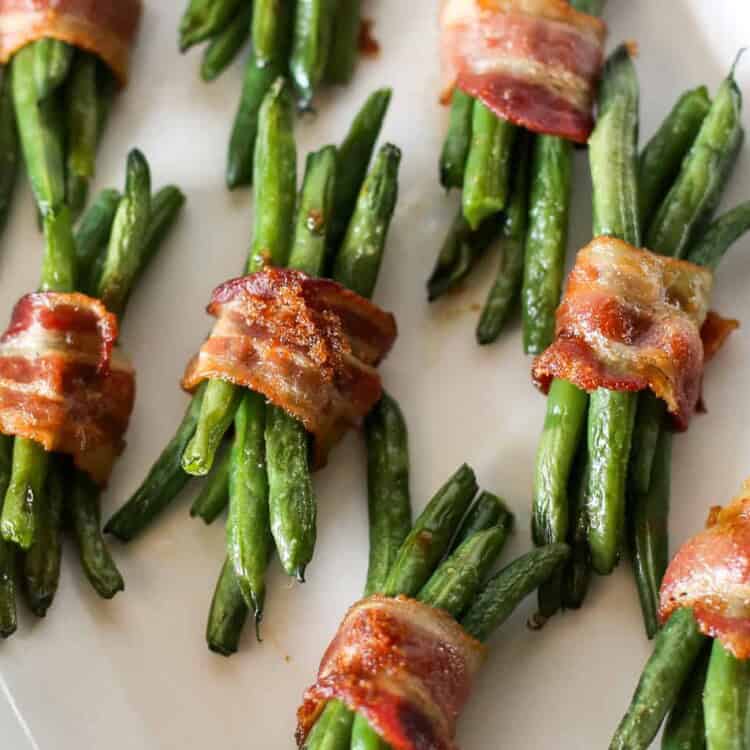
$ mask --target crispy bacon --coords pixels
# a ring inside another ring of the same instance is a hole
[[[375,368],[392,347],[396,334],[395,318],[369,301],[331,280],[312,278],[297,270],[268,269],[224,283],[214,291],[208,312],[218,318],[210,336],[187,367],[182,386],[191,391],[204,379],[222,379],[261,393],[273,403],[299,419],[314,436],[318,464],[323,463],[330,447],[346,428],[358,424],[380,398],[382,391],[381,380]]]
[[[660,595],[660,617],[664,623],[674,611],[681,607],[692,607],[702,632],[719,639],[728,650],[740,659],[750,658],[750,481],[746,481],[740,494],[726,507],[712,509],[707,528],[686,542],[671,561],[662,583]]]
[[[0,62],[6,63],[18,49],[34,41],[45,37],[56,38],[97,55],[112,69],[123,86],[127,80],[129,56],[138,26],[142,9],[141,0],[0,0]]]
[[[592,111],[596,84],[602,67],[606,25],[599,19],[577,11],[565,0],[443,0],[441,16],[444,100],[456,85],[481,101],[501,117],[535,132],[557,135],[581,143],[586,142],[593,128]]]
[[[117,320],[100,301],[79,293],[46,293],[26,294],[15,306],[9,327],[0,340],[0,432],[25,437],[42,444],[46,450],[67,453],[73,456],[76,465],[101,485],[107,481],[114,461],[124,446],[123,438],[134,403],[135,383],[132,367],[114,347],[118,334]]]
[[[648,388],[665,401],[679,429],[686,428],[699,400],[706,353],[712,353],[736,323],[707,312],[713,276],[710,271],[690,263],[661,256],[609,237],[598,237],[580,251],[567,282],[565,294],[557,313],[555,342],[533,362],[533,379],[545,392],[553,378],[563,378],[588,391],[602,387],[614,390],[636,391]],[[701,334],[705,321],[706,349]]]
[[[456,721],[470,694],[474,676],[483,661],[485,648],[470,636],[447,613],[406,597],[392,598],[374,595],[352,605],[321,661],[316,683],[306,691],[303,704],[298,711],[297,743],[301,747],[328,699],[338,699],[367,718],[370,724],[394,750],[453,750]]]

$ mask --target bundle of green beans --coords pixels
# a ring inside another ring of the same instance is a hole
[[[179,45],[182,52],[199,43],[207,42],[201,67],[201,77],[207,82],[216,79],[247,45],[249,50],[241,96],[230,139],[226,169],[226,181],[229,189],[252,184],[254,178],[253,159],[260,107],[265,95],[278,76],[288,76],[292,81],[298,105],[303,111],[310,108],[314,97],[323,83],[344,84],[350,82],[359,55],[358,42],[361,20],[361,0],[253,0],[190,0],[182,18],[179,31]]]
[[[8,118],[14,109],[17,128],[29,178],[41,218],[67,204],[73,223],[85,206],[90,182],[94,174],[97,145],[103,133],[117,84],[112,72],[97,56],[56,39],[44,38],[26,45],[16,53],[10,63],[12,97],[3,93],[0,117],[0,142],[4,163],[14,164],[18,161],[16,136]],[[13,184],[12,171],[0,179],[0,210],[6,210]]]
[[[501,256],[495,280],[489,291],[477,325],[476,337],[480,346],[496,341],[520,302],[524,350],[528,354],[539,354],[551,343],[554,332],[554,316],[561,295],[566,252],[573,152],[571,142],[555,136],[530,134],[498,117],[483,104],[457,88],[452,96],[449,126],[440,159],[440,180],[445,189],[462,188],[462,206],[442,246],[432,273],[427,283],[428,299],[432,301],[457,288],[496,239],[501,249]],[[603,12],[604,0],[571,0],[576,10],[598,16]]]
[[[589,396],[568,382],[557,380],[550,386],[543,434],[537,454],[533,498],[533,537],[539,545],[568,539],[575,551],[565,578],[545,586],[540,597],[540,614],[547,618],[562,605],[576,607],[583,601],[591,572],[611,573],[628,538],[647,632],[652,638],[658,629],[656,614],[658,588],[667,563],[671,438],[665,407],[649,392],[640,395],[600,389]],[[626,47],[621,47],[609,58],[600,92],[599,119],[589,147],[594,193],[594,233],[615,235],[638,246],[645,225],[645,245],[654,252],[690,260],[713,269],[734,241],[750,227],[750,206],[743,204],[710,223],[730,175],[743,137],[740,119],[741,97],[731,71],[710,103],[704,87],[683,94],[638,159],[636,155],[638,85]],[[658,207],[648,210],[642,195],[652,198],[664,195]]]
[[[100,531],[100,488],[83,472],[75,468],[67,456],[48,452],[30,440],[0,436],[0,487],[3,497],[0,550],[0,635],[6,637],[16,630],[15,590],[18,579],[30,609],[38,616],[44,616],[55,596],[59,578],[62,547],[62,529],[67,526],[75,539],[84,572],[99,596],[110,598],[125,587]],[[184,201],[182,193],[174,186],[165,186],[152,197],[149,166],[142,154],[135,149],[128,156],[125,191],[122,195],[116,190],[103,190],[83,217],[74,242],[63,244],[47,243],[40,286],[43,291],[80,291],[100,298],[108,309],[122,318],[133,286],[160,248]],[[60,219],[53,211],[45,215],[45,226]],[[23,492],[26,487],[34,487],[34,493]]]
[[[403,491],[402,475],[396,479],[383,474],[387,455],[404,456],[403,465],[407,467],[405,429],[390,405],[384,402],[374,422],[368,429],[369,479],[370,560],[365,595],[380,593],[387,596],[406,595],[450,613],[472,637],[485,641],[507,619],[519,603],[565,562],[570,552],[567,545],[560,544],[534,550],[490,577],[512,528],[513,518],[502,501],[492,493],[483,492],[474,500],[478,488],[473,470],[466,465],[461,466],[437,492],[410,529],[409,494]],[[352,712],[341,702],[335,700],[328,703],[303,746],[308,750],[387,750],[387,746],[363,717]],[[383,427],[389,419],[400,426],[388,433]]]
[[[215,593],[208,625],[208,643],[220,653],[233,653],[249,606],[258,621],[263,613],[265,571],[274,548],[286,572],[300,581],[313,554],[316,534],[316,506],[308,461],[308,436],[299,422],[255,393],[215,379],[198,389],[179,430],[132,498],[110,520],[104,529],[127,541],[142,531],[175,497],[191,476],[209,475],[190,512],[211,523],[228,504],[227,555]],[[313,275],[328,275],[364,297],[372,296],[396,199],[400,151],[389,143],[381,148],[368,175],[367,169],[391,92],[377,90],[366,102],[341,147],[328,146],[308,157],[302,188],[295,205],[296,165],[292,102],[282,78],[266,94],[259,116],[259,134],[255,145],[256,202],[254,235],[246,272],[260,270],[268,261]],[[215,460],[223,442],[228,446]]]

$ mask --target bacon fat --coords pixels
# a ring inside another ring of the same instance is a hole
[[[710,271],[688,262],[658,255],[610,237],[598,237],[580,251],[567,281],[565,294],[557,312],[555,342],[533,362],[533,379],[545,392],[553,378],[562,378],[589,392],[601,387],[623,391],[636,391],[649,388],[666,403],[678,428],[685,429],[699,402],[704,363],[737,324],[707,311],[713,278]]]
[[[124,446],[123,438],[134,403],[135,383],[133,368],[114,347],[118,334],[117,319],[100,301],[82,294],[45,292],[26,295],[15,306],[9,327],[0,340],[0,432],[30,439],[42,444],[47,451],[56,451],[72,455],[76,465],[101,485],[107,481],[114,461]]]
[[[730,652],[740,659],[750,658],[750,481],[746,481],[740,494],[725,508],[713,508],[709,518],[708,527],[685,543],[670,562],[661,587],[660,598],[660,617],[664,623],[674,611],[681,607],[692,607],[702,632],[719,639]]]
[[[367,718],[370,724],[394,750],[454,750],[456,721],[470,694],[474,677],[484,658],[485,648],[466,633],[456,621],[445,612],[406,597],[391,598],[373,595],[351,606],[321,662],[316,683],[307,691],[298,713],[297,741],[300,748],[328,700],[338,699]]]
[[[192,391],[204,379],[222,379],[263,394],[271,402],[300,420],[315,437],[317,464],[324,463],[329,448],[346,428],[358,425],[382,395],[381,379],[375,368],[392,347],[396,334],[395,318],[369,301],[331,280],[312,278],[298,271],[272,268],[227,282],[214,291],[208,312],[218,318],[211,334],[186,369],[182,385]]]
[[[18,49],[32,42],[45,37],[58,39],[97,55],[113,70],[122,85],[127,81],[130,50],[134,41],[142,10],[141,0],[0,0],[0,62],[6,63]]]
[[[600,19],[577,11],[565,0],[444,0],[441,12],[441,41],[445,100],[455,85],[477,98],[502,118],[536,132],[560,136],[581,143],[586,142],[593,128],[592,111],[597,81],[602,68],[606,26]]]

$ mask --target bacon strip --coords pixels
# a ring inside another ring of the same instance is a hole
[[[596,84],[602,67],[606,25],[599,19],[577,11],[565,0],[443,0],[441,15],[441,41],[445,100],[455,85],[481,101],[501,117],[535,132],[560,136],[581,143],[586,142],[593,128],[592,111]]]
[[[263,394],[273,403],[299,419],[314,436],[318,463],[323,463],[329,448],[347,427],[357,425],[382,395],[381,380],[375,368],[392,347],[396,334],[395,318],[372,303],[333,281],[312,278],[298,271],[282,269],[268,269],[224,283],[214,291],[208,311],[218,319],[210,336],[187,367],[182,384],[189,391],[195,389],[203,379],[223,379]]]
[[[133,44],[142,11],[141,0],[0,0],[0,62],[7,63],[17,50],[33,41],[46,37],[58,39],[97,55],[113,70],[122,85],[127,82],[130,50]]]
[[[600,387],[614,390],[636,391],[648,388],[665,401],[679,429],[685,429],[699,401],[705,357],[701,329],[707,318],[712,279],[711,271],[690,263],[661,256],[609,237],[598,237],[580,251],[567,282],[565,294],[557,313],[555,342],[533,362],[534,382],[546,392],[553,377],[565,379],[590,392]],[[713,314],[709,319],[707,351],[714,352],[717,338],[723,340],[736,322],[726,321]]]
[[[114,461],[124,446],[123,436],[134,404],[135,386],[133,369],[114,347],[118,334],[117,320],[100,301],[79,293],[47,293],[26,294],[15,306],[9,327],[0,340],[0,432],[27,438],[42,444],[46,450],[72,454],[76,465],[100,484],[106,483]]]
[[[664,578],[660,594],[660,617],[664,623],[678,607],[692,607],[702,632],[719,639],[728,650],[739,659],[750,659],[750,481],[746,481],[740,494],[725,508],[714,508],[710,515],[707,528],[686,542],[671,561]]]
[[[298,711],[297,743],[301,747],[328,699],[340,699],[351,709],[364,715],[371,725],[394,750],[453,750],[457,717],[469,697],[474,677],[484,658],[485,648],[470,636],[446,613],[406,597],[391,598],[373,595],[353,605],[345,617],[321,662],[316,683],[306,691],[303,704]]]

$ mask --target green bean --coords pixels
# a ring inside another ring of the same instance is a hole
[[[417,520],[398,553],[385,582],[382,593],[387,596],[402,594],[413,597],[422,588],[448,549],[456,528],[471,502],[478,488],[473,470],[464,463],[437,492]]]
[[[156,192],[151,199],[149,223],[146,228],[141,255],[140,269],[136,277],[141,276],[153,259],[171,230],[185,202],[185,196],[176,185],[166,185]]]
[[[704,653],[698,659],[692,672],[682,688],[669,715],[662,737],[661,750],[705,750],[706,744],[705,726],[703,706],[703,695],[706,678],[710,648],[706,648]]]
[[[650,487],[656,446],[667,416],[665,403],[650,390],[639,394],[637,410],[632,440],[632,446],[628,476],[629,488],[632,493],[647,494]]]
[[[14,633],[17,627],[16,596],[16,546],[0,537],[0,638],[5,639]],[[0,511],[10,477],[11,470],[13,443],[13,436],[0,434]]]
[[[316,535],[316,506],[307,459],[307,434],[297,420],[278,407],[268,406],[266,414],[266,458],[268,474],[271,529],[282,566],[288,575],[295,576],[299,581],[303,582],[305,569],[312,557]]]
[[[334,17],[336,13],[334,0],[297,0],[295,10],[294,29],[291,54],[289,61],[289,70],[294,83],[300,109],[309,109],[314,94],[325,73],[332,39]]]
[[[231,449],[225,449],[207,477],[200,493],[191,506],[190,513],[191,517],[201,517],[206,524],[211,524],[222,513],[229,503],[229,479],[232,466],[232,453]]]
[[[478,344],[483,345],[491,343],[498,338],[516,300],[522,285],[529,199],[530,145],[530,136],[521,132],[514,157],[514,168],[513,183],[508,205],[504,213],[501,234],[501,257],[495,281],[489,292],[480,316],[476,333]]]
[[[571,5],[580,12],[599,17],[601,16],[607,0],[571,0]]]
[[[585,439],[579,445],[579,454],[569,481],[569,524],[568,539],[571,549],[570,559],[562,572],[562,605],[568,609],[577,609],[581,607],[588,591],[591,575],[591,562],[588,541],[588,519],[586,513],[586,494],[588,487],[589,460]],[[544,616],[550,614],[547,610],[548,602],[544,592],[548,584],[544,584],[540,589],[540,614]],[[556,605],[559,600],[553,592],[552,604]],[[551,580],[556,580],[554,575]]]
[[[453,91],[451,100],[450,117],[448,129],[441,153],[439,165],[440,182],[445,189],[463,188],[466,165],[472,142],[472,119],[474,99],[456,86]]]
[[[728,171],[732,167],[742,136],[742,128],[740,116],[741,104],[741,93],[735,82],[732,71],[720,87],[707,115],[671,189],[662,202],[647,232],[646,245],[665,255],[682,257],[704,222],[709,221],[727,181]]]
[[[514,523],[514,517],[502,499],[489,491],[482,491],[465,516],[452,543],[452,550],[454,551],[469,538],[482,531],[495,527],[502,529],[507,536],[512,531]]]
[[[94,176],[96,148],[99,134],[98,129],[98,103],[97,80],[98,59],[92,54],[79,51],[73,63],[68,88],[66,107],[68,117],[67,128],[68,135],[66,173],[66,199],[74,220],[79,215],[85,205],[90,179]]]
[[[336,174],[336,150],[334,146],[326,146],[320,150],[309,154],[307,158],[304,180],[299,197],[293,242],[289,260],[289,266],[312,276],[318,276],[323,273],[326,257],[327,229],[332,215]]]
[[[34,43],[34,79],[38,100],[44,100],[51,94],[66,80],[73,60],[74,47],[61,40],[50,38],[43,38]]]
[[[357,203],[359,194],[367,173],[369,163],[389,105],[392,93],[391,88],[381,88],[372,93],[365,102],[353,121],[348,133],[338,149],[338,157],[333,216],[329,231],[329,245],[331,257],[335,255],[346,234]]]
[[[503,217],[499,214],[484,221],[477,231],[472,231],[460,208],[447,234],[432,273],[427,283],[428,301],[433,301],[457,287],[465,278],[500,233],[503,223]]]
[[[604,575],[611,573],[619,560],[625,529],[626,481],[637,399],[633,393],[616,391],[600,388],[591,394],[588,421],[588,448],[590,456],[589,483],[587,493],[588,538],[593,568],[597,573]]]
[[[35,42],[24,47],[14,55],[11,71],[13,96],[20,139],[29,178],[38,207],[43,215],[60,209],[65,199],[65,175],[61,133],[54,118],[50,116],[50,107],[45,104],[39,105],[37,101],[37,88],[35,80],[35,47],[41,42]]]
[[[500,212],[505,208],[509,192],[513,147],[518,130],[515,126],[499,117],[479,100],[475,100],[472,109],[471,142],[465,166],[462,200],[463,214],[472,229],[476,230],[482,221]]]
[[[714,221],[697,241],[688,248],[687,260],[715,271],[725,253],[735,241],[750,229],[750,201],[746,201],[723,214]]]
[[[125,542],[131,540],[145,529],[169,504],[179,493],[190,478],[181,468],[181,457],[187,444],[194,433],[199,416],[206,387],[205,382],[197,389],[175,434],[152,467],[141,485],[131,497],[106,523],[104,530]]]
[[[119,83],[111,69],[102,61],[98,61],[97,74],[97,141],[101,141],[108,121],[114,99],[116,94],[119,90]]]
[[[242,0],[191,0],[181,20],[179,31],[179,43],[180,51],[184,52],[192,46],[211,38],[222,31],[239,10]]]
[[[70,500],[70,511],[74,535],[77,543],[81,565],[88,580],[101,598],[111,599],[118,592],[124,590],[124,582],[105,543],[100,530],[100,489],[84,472],[75,472]]]
[[[681,96],[640,155],[638,176],[640,213],[642,226],[648,226],[654,212],[677,177],[683,160],[692,145],[709,110],[711,103],[706,87],[702,86],[686,92]]]
[[[205,51],[201,66],[201,77],[206,82],[213,81],[228,67],[238,54],[250,36],[252,15],[252,3],[243,3],[226,27],[218,33],[210,42]]]
[[[463,542],[453,554],[439,566],[419,592],[418,598],[431,606],[445,610],[458,619],[471,603],[500,554],[508,537],[508,529],[501,527],[494,527],[476,533]]]
[[[750,718],[748,712],[750,705],[750,662],[736,658],[717,638],[713,643],[705,684],[703,701],[707,747],[711,750],[744,750],[750,745]]]
[[[409,489],[409,465],[407,428],[398,403],[386,393],[366,418],[364,428],[367,447],[368,467],[369,559],[365,596],[380,591],[399,551],[411,528],[411,507]]]
[[[253,42],[250,58],[247,63],[239,106],[234,121],[228,149],[226,172],[226,184],[230,190],[253,183],[255,144],[259,126],[259,114],[264,98],[276,79],[286,72],[289,43],[291,37],[292,19],[291,14],[293,6],[290,2],[279,3],[275,0],[256,0],[253,4],[252,36]]]
[[[94,201],[84,214],[75,233],[76,261],[75,263],[78,277],[77,287],[84,293],[94,295],[98,286],[97,259],[101,257],[103,262],[103,249],[107,246],[116,212],[122,196],[116,189],[106,189],[101,191]]]
[[[352,731],[352,726],[355,714],[339,701],[330,701],[324,710],[325,721],[323,725],[323,731],[312,731],[303,746],[307,750],[349,750]]]
[[[124,310],[135,279],[140,270],[150,216],[151,188],[150,170],[147,161],[141,152],[135,149],[128,154],[125,189],[114,219],[107,251],[99,282],[102,300],[109,310],[121,315]]]
[[[340,0],[334,16],[332,37],[327,62],[325,75],[326,81],[336,84],[345,84],[349,83],[353,75],[360,52],[359,47],[359,36],[361,21],[361,0]]]
[[[645,493],[636,492],[631,500],[633,529],[632,534],[633,560],[634,570],[647,636],[653,639],[659,628],[658,617],[659,589],[669,561],[668,548],[668,523],[670,487],[672,434],[668,429],[661,429],[656,448],[650,485]]]
[[[354,718],[351,735],[351,739],[350,750],[390,750],[390,746],[386,744],[373,728],[369,724],[363,716],[357,714]]]
[[[532,150],[528,221],[524,253],[524,268],[521,292],[522,324],[524,351],[528,354],[540,354],[551,342],[554,334],[555,312],[560,299],[564,270],[567,239],[572,163],[572,147],[569,141],[552,136],[542,135],[534,137]]]
[[[332,719],[339,710],[337,707],[343,705],[339,700],[330,700],[326,705],[307,737],[303,746],[303,750],[311,750],[317,747],[321,747],[329,728]]]
[[[241,634],[248,613],[248,609],[237,581],[231,564],[227,558],[223,564],[212,599],[206,631],[206,640],[210,650],[225,656],[229,656],[237,651]]]
[[[676,611],[656,637],[653,652],[645,666],[628,710],[619,725],[610,745],[610,750],[646,750],[656,735],[667,713],[672,707],[683,685],[688,678],[705,642],[705,637],[700,632],[691,609],[681,608]]]
[[[402,152],[393,144],[385,144],[379,150],[372,168],[364,181],[346,234],[334,261],[333,278],[356,293],[368,298],[372,296],[380,269],[387,235],[396,204],[398,192],[398,171]]]
[[[0,231],[6,226],[15,185],[17,181],[19,158],[19,147],[15,113],[11,88],[11,75],[10,70],[7,66],[3,71],[0,83]]]
[[[274,545],[269,526],[269,489],[264,452],[264,437],[266,406],[264,397],[248,390],[243,396],[235,417],[235,434],[232,446],[229,482],[229,515],[227,523],[227,553],[245,602],[254,612],[257,622],[262,618],[265,594],[265,572]]]
[[[59,582],[62,547],[62,517],[64,482],[60,462],[54,459],[47,477],[47,486],[43,496],[46,501],[42,504],[35,504],[34,511],[36,515],[34,541],[23,558],[23,571],[24,589],[29,607],[36,616],[44,617],[54,598]]]
[[[570,549],[566,544],[561,543],[539,547],[519,558],[494,575],[475,598],[468,611],[461,621],[462,626],[470,635],[479,640],[484,641],[506,620],[521,601],[549,578],[569,557]]]

